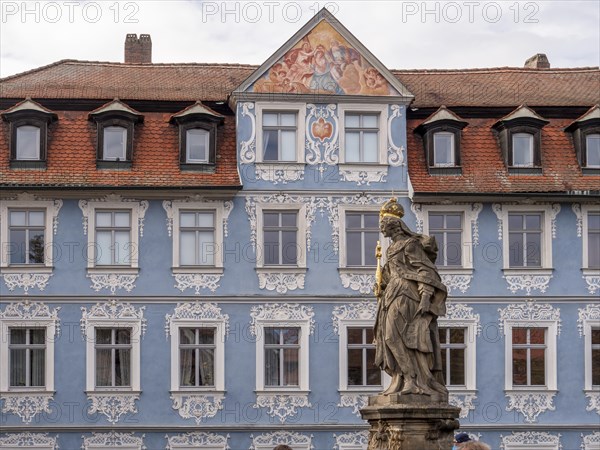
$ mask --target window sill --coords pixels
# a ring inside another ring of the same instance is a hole
[[[260,274],[271,273],[296,274],[306,274],[308,268],[297,266],[293,267],[287,266],[263,266],[255,268],[256,272]]]
[[[116,395],[120,394],[127,395],[139,395],[143,392],[140,390],[134,390],[130,388],[103,388],[101,389],[97,389],[89,391],[85,391],[85,395]]]
[[[22,274],[26,273],[31,274],[48,274],[52,273],[54,268],[53,266],[35,265],[13,265],[9,266],[0,268],[0,273],[7,274]]]
[[[221,275],[225,272],[223,267],[207,266],[181,266],[177,267],[172,267],[172,274],[208,274]]]
[[[516,275],[530,275],[547,276],[551,276],[553,272],[553,268],[540,268],[522,267],[520,268],[503,268],[503,272],[505,276]]]
[[[583,277],[584,276],[600,276],[600,269],[584,268],[581,269]]]
[[[3,399],[5,395],[16,396],[28,396],[33,394],[51,396],[55,394],[56,391],[48,390],[44,387],[40,389],[37,389],[33,387],[28,388],[10,388],[4,391],[0,391],[2,395]]]
[[[294,170],[299,170],[305,167],[305,163],[296,161],[261,161],[256,163],[256,167],[262,169],[267,169],[272,168],[276,170],[279,170],[284,168],[288,168]]]
[[[524,387],[514,387],[510,389],[505,389],[505,394],[517,394],[530,393],[532,394],[541,393],[555,394],[559,391],[556,389],[551,389],[545,386],[536,387],[532,386],[528,386]]]
[[[97,169],[102,169],[125,170],[130,170],[132,167],[132,161],[113,161],[97,160],[96,165]]]
[[[171,395],[183,396],[202,395],[220,396],[224,396],[226,392],[225,390],[218,390],[213,387],[204,388],[201,387],[197,388],[187,388],[179,390],[170,390]]]
[[[478,391],[476,390],[478,389],[469,389],[465,387],[460,387],[456,386],[456,387],[451,386],[447,386],[447,388],[450,394],[459,395],[476,395]]]
[[[140,268],[117,266],[102,266],[100,267],[95,267],[87,268],[87,273],[95,275],[118,274],[123,274],[138,275]]]
[[[180,170],[184,171],[188,171],[206,173],[215,173],[216,167],[214,163],[180,163]]]
[[[472,275],[474,271],[474,269],[472,268],[468,268],[456,266],[455,268],[447,266],[439,266],[438,264],[437,268],[440,275]]]
[[[355,388],[351,388],[349,387],[345,389],[339,389],[338,392],[342,395],[371,395],[374,393],[379,393],[385,388],[381,385],[377,386],[358,386]]]
[[[582,168],[582,174],[588,176],[599,176],[600,174],[600,168],[589,168],[586,167]]]
[[[255,390],[256,395],[267,395],[271,396],[276,395],[280,395],[309,396],[310,390],[299,388],[301,387],[292,387],[288,388],[278,387],[273,388],[265,388],[261,390]]]
[[[10,169],[33,169],[44,170],[48,167],[46,161],[40,161],[34,160],[36,161],[16,160],[12,160],[10,163]]]
[[[347,267],[339,267],[337,271],[341,274],[348,274],[375,275],[376,270],[376,266],[363,266],[351,267],[345,266]]]

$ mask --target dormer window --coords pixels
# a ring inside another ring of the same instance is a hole
[[[505,163],[510,174],[542,174],[541,159],[541,130],[548,122],[532,110],[526,106],[521,106],[494,124],[493,128],[498,134],[500,145]]]
[[[444,106],[442,106],[415,129],[416,133],[422,136],[426,155],[427,163],[430,174],[447,175],[461,175],[460,158],[460,146],[462,129],[467,126],[467,122],[463,120]]]
[[[11,167],[26,168],[45,168],[46,164],[47,150],[47,141],[48,125],[57,119],[56,114],[31,100],[27,99],[2,113],[2,118],[6,121],[10,123],[10,145]]]
[[[135,124],[143,122],[143,116],[138,112],[128,106],[117,99],[114,100],[89,114],[89,119],[95,121],[97,125],[97,167],[107,169],[124,169],[131,168],[133,159],[133,152],[134,132]]]
[[[584,174],[589,174],[596,175],[600,174],[600,106],[596,105],[589,110],[565,129],[565,131],[572,133],[574,145],[578,160]]]
[[[176,123],[179,127],[180,145],[180,167],[184,170],[205,170],[213,168],[216,160],[217,134],[218,126],[222,124],[225,117],[199,102],[198,102],[171,117],[171,123]]]

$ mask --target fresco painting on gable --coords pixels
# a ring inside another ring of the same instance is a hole
[[[254,83],[250,90],[259,93],[287,93],[308,94],[313,93],[359,95],[398,95],[398,93],[379,72],[326,21],[322,21],[305,36],[264,74],[261,78]]]

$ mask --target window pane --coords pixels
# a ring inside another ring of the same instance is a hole
[[[96,328],[96,344],[111,344],[112,342],[112,329],[110,328]]]
[[[285,231],[281,233],[282,235],[282,264],[293,265],[297,264],[297,248],[296,241],[297,235],[296,231]]]
[[[541,230],[541,215],[539,214],[527,214],[525,217],[525,225],[527,230],[537,231]]]
[[[376,115],[363,115],[362,118],[363,124],[362,122],[362,127],[365,128],[378,128],[378,116]]]
[[[265,227],[266,226],[278,226],[279,224],[279,213],[264,212],[263,217]]]
[[[600,134],[593,134],[586,136],[586,163],[587,167],[591,167],[596,168],[600,167]]]
[[[512,141],[513,145],[513,166],[518,167],[533,167],[533,135],[524,133],[518,133],[513,135]]]
[[[439,339],[441,344],[449,343],[448,338],[447,328],[440,328],[438,329],[439,335]],[[445,353],[443,350],[442,353]]]
[[[299,383],[299,359],[298,361],[299,349],[284,349],[284,379],[285,385],[290,386],[297,386]]]
[[[43,231],[39,232],[30,231],[28,262],[31,264],[40,264],[44,263],[44,236]]]
[[[201,227],[207,227],[212,228],[214,225],[214,218],[213,213],[207,212],[201,212],[203,213],[198,213],[198,226]]]
[[[524,228],[524,216],[520,214],[509,214],[509,230],[512,231],[516,231],[523,230]]]
[[[352,132],[346,132],[345,139],[345,150],[346,162],[360,162],[360,133]]]
[[[214,239],[214,233],[211,231],[203,231],[198,233],[198,240],[200,259],[198,262],[201,265],[214,265],[215,246]]]
[[[457,344],[464,344],[465,342],[465,329],[463,328],[450,328],[450,343]]]
[[[282,226],[291,226],[295,227],[296,225],[296,218],[297,214],[295,213],[282,213],[281,216],[281,220]]]
[[[125,153],[126,135],[127,131],[125,128],[113,126],[104,128],[104,139],[103,160],[118,160],[125,161]]]
[[[17,128],[17,135],[16,137],[17,141],[16,158],[19,160],[39,160],[40,156],[40,128],[33,126],[21,126]]]
[[[531,349],[531,385],[545,385],[545,349]]]
[[[451,385],[465,385],[465,353],[464,349],[450,349],[450,381],[449,379]]]
[[[592,352],[592,385],[596,386],[600,384],[600,349],[593,349]]]
[[[361,228],[361,214],[348,214],[346,217],[346,224],[348,228]]]
[[[524,265],[523,254],[523,233],[509,233],[509,267],[521,267]]]
[[[112,386],[112,349],[96,349],[96,386]]]
[[[180,215],[180,227],[195,227],[196,223],[196,213],[192,212],[181,212]]]
[[[45,340],[46,330],[45,328],[40,328],[38,329],[31,329],[30,332],[30,340],[31,344],[45,344]]]
[[[96,226],[99,227],[110,227],[112,224],[112,213],[108,212],[96,212]]]
[[[361,232],[347,232],[347,264],[350,266],[359,266],[362,264],[361,251]]]
[[[379,236],[379,232],[375,232],[371,233],[364,233],[365,243],[365,258],[364,265],[369,266],[367,265],[375,266],[376,264],[375,250]]]
[[[599,232],[600,230],[600,214],[596,213],[589,213],[588,216],[588,231],[592,231]]]
[[[363,162],[378,162],[378,137],[377,133],[369,132],[363,132]]]
[[[379,229],[379,217],[377,213],[365,213],[364,216],[364,226],[367,228],[373,228],[377,230]]]
[[[265,349],[265,386],[280,386],[279,355],[279,349]]]
[[[450,166],[454,165],[454,157],[452,149],[452,144],[454,135],[450,133],[434,133],[434,160],[433,162],[434,166]]]
[[[27,329],[23,328],[12,328],[10,331],[10,343],[13,344],[24,344],[26,343],[26,339]]]
[[[130,329],[117,329],[116,332],[116,344],[124,345],[129,344],[130,344],[130,336],[131,332]]]
[[[44,217],[45,215],[43,211],[30,211],[29,214],[29,225],[32,226],[44,226]]]
[[[279,253],[279,231],[264,231],[264,261],[266,265],[273,264],[280,264]]]
[[[541,267],[541,233],[527,233],[527,246],[526,250],[527,266],[530,267]]]
[[[278,130],[264,130],[263,135],[263,161],[278,161]]]
[[[196,265],[196,243],[195,232],[182,231],[180,234],[180,265]]]
[[[527,354],[527,350],[523,349],[513,349],[513,385],[527,385],[527,363],[526,358]]]
[[[285,126],[296,126],[296,114],[292,113],[281,113],[280,116],[280,125]]]
[[[9,245],[10,263],[13,264],[24,264],[26,261],[25,252],[26,254],[26,234],[25,230],[17,230],[11,229],[9,233],[10,233],[10,247]]]
[[[530,343],[533,344],[544,344],[545,342],[545,332],[546,328],[531,328],[530,331]]]
[[[363,385],[362,374],[362,361],[363,349],[348,349],[348,385]]]
[[[199,349],[199,372],[200,376],[199,385],[202,386],[214,386],[214,349]]]
[[[45,349],[32,349],[30,355],[31,355],[30,368],[30,386],[45,386]]]
[[[263,125],[268,126],[276,126],[278,125],[277,120],[277,116],[279,116],[275,113],[264,113],[263,116]]]
[[[129,212],[115,212],[114,214],[115,226],[118,227],[127,227],[127,229],[130,225],[130,216]]]
[[[591,341],[592,345],[599,344],[600,344],[600,328],[594,328],[596,329],[592,329],[591,336]]]
[[[180,386],[196,386],[196,378],[195,376],[196,372],[195,368],[197,363],[195,358],[196,352],[194,349],[180,349]]]
[[[375,366],[374,362],[375,360],[375,349],[367,349],[367,385],[381,385],[381,372],[379,368]]]
[[[600,268],[600,233],[596,232],[597,233],[588,233],[588,268]]]
[[[462,247],[462,243],[461,232],[457,233],[447,233],[445,238],[447,238],[445,251],[447,263],[447,265],[460,266],[462,263],[461,253]]]
[[[208,161],[207,153],[208,140],[209,132],[202,129],[193,129],[187,130],[186,137],[186,144],[187,160],[191,162],[204,162]]]
[[[121,265],[126,265],[130,264],[131,260],[131,254],[130,231],[115,231],[114,234],[115,239],[115,243],[114,247],[115,257],[114,264]]]
[[[270,327],[266,327],[265,329],[264,327],[265,339],[265,343],[268,344],[279,344],[280,329]]]
[[[366,341],[364,341],[368,344],[372,344],[374,340],[374,336],[373,329],[371,328],[367,328],[366,331]]]
[[[512,343],[515,344],[526,344],[527,342],[527,329],[525,328],[513,328],[512,331]]]
[[[347,330],[347,334],[348,344],[362,344],[363,342],[363,329],[361,328],[348,328]]]
[[[198,329],[199,339],[199,344],[204,345],[210,345],[214,344],[215,330],[215,328],[200,328]]]
[[[10,385],[12,386],[19,387],[26,386],[26,349],[10,349]]]
[[[347,114],[345,117],[345,124],[346,128],[356,128],[360,127],[360,116],[355,114]]]
[[[296,131],[291,131],[286,130],[281,132],[281,161],[296,161]]]
[[[430,213],[429,216],[429,228],[438,230],[439,229],[443,229],[444,227],[444,215],[442,214],[434,214]]]
[[[194,344],[195,342],[195,329],[191,328],[180,328],[180,342],[179,340],[180,345],[185,345]]]
[[[130,386],[130,349],[116,349],[115,352],[115,386]]]
[[[285,344],[289,344],[293,345],[295,344],[299,344],[299,337],[300,329],[298,328],[286,328],[282,330],[283,338],[283,343]]]
[[[11,211],[10,214],[10,225],[13,226],[25,226],[26,224],[26,212],[24,211]]]

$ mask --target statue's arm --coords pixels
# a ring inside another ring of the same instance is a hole
[[[420,279],[422,280],[435,279],[427,256],[422,246],[419,242],[413,242],[406,246],[406,257],[411,266],[416,269]],[[434,286],[423,281],[418,281],[418,289],[420,297],[419,311],[424,314],[430,311],[431,304],[430,300],[435,292]]]

